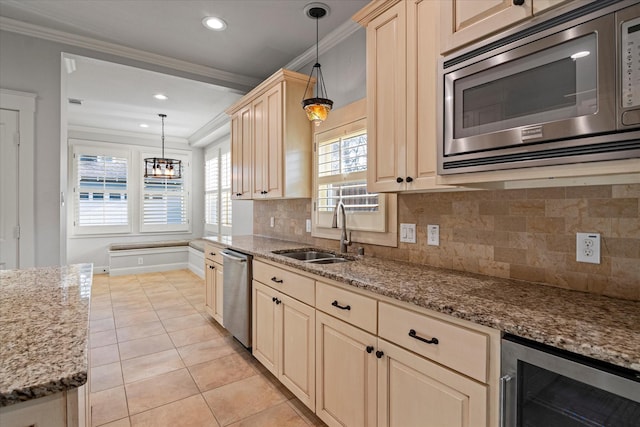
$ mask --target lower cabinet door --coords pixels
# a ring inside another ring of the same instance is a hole
[[[377,349],[384,354],[378,361],[378,422],[381,427],[487,427],[487,386],[442,367],[422,357],[416,355],[383,340],[379,339]]]
[[[280,294],[279,298],[281,303],[277,304],[282,321],[279,330],[279,337],[281,353],[279,360],[279,380],[301,401],[314,412],[315,408],[315,308],[309,306],[285,295]]]
[[[220,325],[224,326],[223,321],[223,307],[224,303],[223,296],[224,285],[223,266],[216,263],[215,266],[215,274],[214,305],[214,310],[213,317]]]
[[[376,337],[335,318],[318,311],[316,315],[316,413],[328,426],[363,427],[376,427]]]
[[[259,361],[273,374],[278,377],[278,346],[276,328],[278,323],[276,298],[279,296],[279,292],[261,283],[254,280],[252,283],[253,287],[252,294],[252,352],[254,357]]]
[[[205,309],[208,314],[215,318],[215,308],[216,300],[215,302],[216,280],[216,272],[214,263],[206,259],[205,264]]]

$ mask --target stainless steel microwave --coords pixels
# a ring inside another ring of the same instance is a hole
[[[636,1],[600,0],[542,21],[479,46],[473,47],[456,56],[443,58],[441,70],[443,105],[442,140],[438,150],[440,175],[470,172],[575,163],[640,157],[640,4]]]

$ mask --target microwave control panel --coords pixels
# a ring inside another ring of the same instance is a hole
[[[621,78],[622,86],[622,105],[624,109],[640,106],[640,16],[622,23],[622,41],[621,46],[622,50],[621,65],[622,74]]]

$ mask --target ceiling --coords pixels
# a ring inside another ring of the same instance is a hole
[[[68,56],[75,61],[75,71],[68,74],[68,97],[83,100],[83,106],[69,105],[69,125],[132,132],[157,134],[161,125],[157,113],[166,113],[166,135],[194,140],[194,135],[201,136],[203,127],[217,123],[224,117],[224,110],[242,96],[237,83],[252,87],[280,68],[309,52],[315,45],[315,22],[306,16],[304,10],[310,0],[96,0],[0,0],[0,16],[60,32],[86,37],[90,40],[116,48],[131,49],[159,57],[174,59],[226,78],[229,84],[214,85],[78,56]],[[366,4],[369,0],[323,0],[331,12],[319,21],[320,40],[348,25],[352,15]],[[218,32],[206,29],[201,22],[204,17],[214,15],[226,20],[227,30]],[[154,93],[165,93],[170,99],[161,102],[153,98]],[[140,123],[150,124],[148,129],[139,128]]]

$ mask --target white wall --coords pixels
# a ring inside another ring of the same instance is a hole
[[[67,254],[64,249],[67,242],[64,227],[64,211],[60,207],[60,188],[66,188],[66,173],[61,175],[61,160],[67,155],[60,149],[66,144],[61,144],[61,54],[65,52],[123,64],[215,84],[212,79],[99,52],[0,30],[0,87],[13,90],[36,93],[35,140],[35,152],[34,167],[35,187],[33,196],[35,200],[35,266],[54,265],[66,262]],[[80,249],[72,248],[67,251],[73,260]],[[193,187],[194,194],[202,191],[202,182],[198,180],[200,187]],[[194,212],[203,212],[200,200],[200,207],[194,206]],[[87,250],[87,258],[92,257],[92,248]]]

